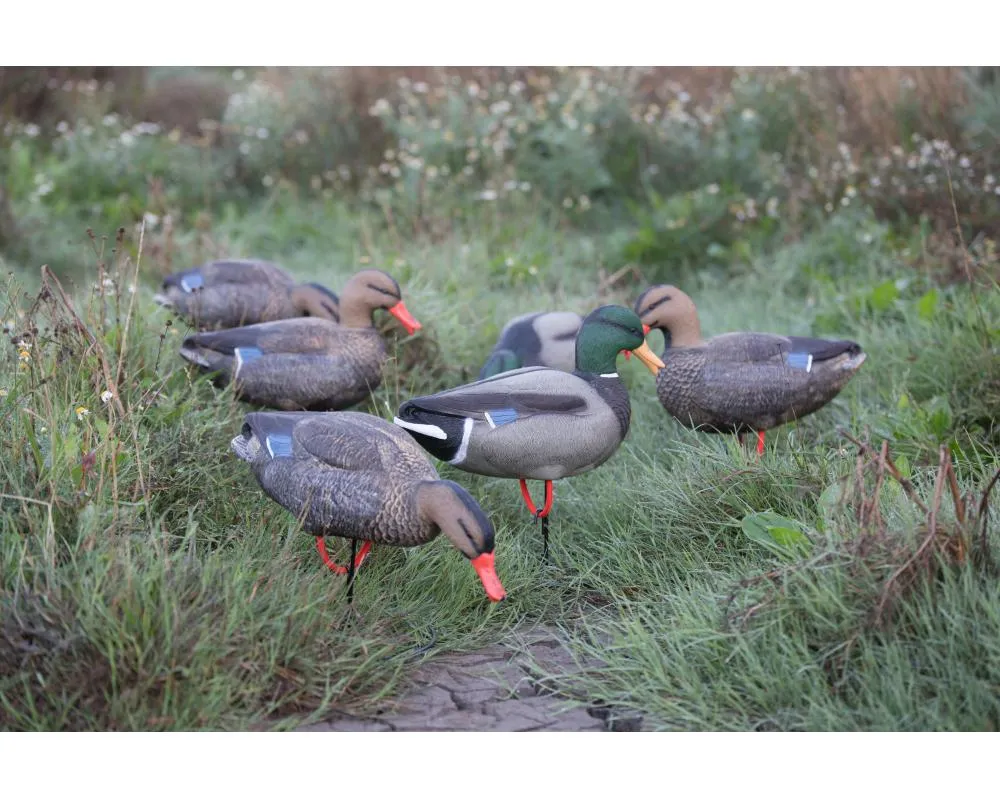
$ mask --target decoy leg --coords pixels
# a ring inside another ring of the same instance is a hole
[[[334,562],[327,552],[325,544],[325,540],[323,536],[316,536],[316,547],[324,563],[330,570],[339,575],[346,574],[348,569]]]
[[[765,431],[763,430],[758,431],[757,454],[763,456],[764,452],[765,436]]]
[[[334,562],[327,552],[324,537],[318,536],[316,540],[317,549],[325,565],[336,574],[341,575],[349,573],[349,569]],[[362,565],[371,551],[372,545],[371,541],[366,541],[362,545],[356,556],[352,556],[353,569],[357,569]]]
[[[357,540],[352,538],[351,541],[351,557],[347,573],[347,600],[350,605],[353,600],[354,581],[356,568],[357,546]]]
[[[519,480],[522,496],[529,511],[535,519],[540,519],[543,539],[543,556],[547,561],[549,556],[548,537],[548,518],[552,507],[554,496],[554,485],[552,480],[545,480],[545,501],[542,509],[538,510],[532,499],[524,478]]]

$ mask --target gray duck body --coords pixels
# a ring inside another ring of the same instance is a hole
[[[656,380],[658,398],[666,410],[685,426],[707,432],[743,433],[753,431],[762,432],[812,413],[834,398],[866,359],[861,347],[853,341],[821,339],[752,332],[733,332],[702,340],[697,309],[689,296],[675,286],[659,285],[648,288],[633,305],[644,325],[664,331],[666,347],[661,358],[664,365]]]
[[[740,433],[767,430],[798,419],[823,407],[838,394],[866,359],[858,344],[844,340],[827,340],[759,333],[731,333],[713,337],[697,347],[668,347],[661,356],[665,366],[656,377],[657,395],[664,408],[685,426],[708,432]]]
[[[373,327],[349,328],[318,318],[297,318],[197,334],[186,338],[180,352],[183,357],[210,372],[217,372],[216,382],[222,385],[234,381],[240,399],[265,406],[287,410],[339,410],[363,401],[382,382],[382,368],[387,356],[385,342]]]
[[[297,283],[283,268],[271,262],[255,260],[232,259],[214,261],[168,276],[154,300],[173,309],[199,329],[216,328],[231,328],[264,322],[303,316],[304,310],[293,300]],[[318,284],[303,284],[318,292],[317,301],[324,304],[324,311],[332,320],[339,320],[338,299],[336,295]]]
[[[336,536],[406,547],[420,545],[434,538],[440,530],[434,523],[418,514],[414,494],[423,482],[438,480],[438,475],[422,450],[399,428],[375,416],[354,412],[319,413],[297,412],[259,412],[247,414],[241,435],[232,440],[232,450],[249,463],[265,494],[302,520],[304,529],[315,536]]]
[[[627,391],[616,374],[606,377],[577,372],[571,374],[544,367],[528,367],[515,370],[433,395],[412,399],[401,406],[394,422],[407,430],[427,450],[436,457],[462,470],[492,477],[554,480],[579,474],[599,466],[614,454],[627,434],[631,412]]]
[[[575,312],[536,312],[515,317],[506,324],[479,375],[481,380],[508,369],[508,363],[517,367],[542,366],[569,372],[575,370],[575,341],[583,320]]]

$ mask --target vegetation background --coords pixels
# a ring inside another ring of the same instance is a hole
[[[286,729],[337,711],[369,712],[392,705],[417,660],[516,638],[538,625],[556,633],[579,666],[537,679],[568,701],[639,710],[662,729],[996,729],[1000,723],[1000,601],[988,496],[998,473],[1000,97],[995,68],[395,68],[233,69],[0,68],[0,256],[6,277],[0,379],[0,729]],[[870,358],[843,394],[825,410],[770,435],[763,460],[723,437],[686,432],[661,409],[642,365],[620,364],[634,404],[631,437],[602,469],[558,484],[551,565],[512,483],[440,469],[472,490],[498,528],[498,569],[510,599],[488,607],[469,567],[443,540],[409,551],[378,547],[356,584],[357,619],[346,625],[342,582],[327,574],[293,518],[266,498],[227,447],[247,408],[184,367],[175,353],[184,328],[150,299],[163,275],[220,256],[266,257],[337,290],[356,269],[371,264],[393,273],[424,330],[411,341],[386,322],[395,357],[366,410],[388,417],[404,398],[471,380],[507,318],[518,312],[632,302],[651,281],[677,283],[698,302],[705,334],[747,329],[856,339]]]

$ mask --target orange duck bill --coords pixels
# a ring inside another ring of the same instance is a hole
[[[659,370],[664,368],[664,364],[660,358],[654,354],[645,341],[640,346],[632,351],[640,361],[642,361],[653,374],[655,376]]]
[[[506,598],[506,593],[495,571],[495,556],[493,552],[483,553],[470,561],[479,577],[487,595],[492,602],[498,602]]]
[[[409,335],[412,335],[422,327],[421,323],[414,318],[405,306],[402,300],[387,310],[393,315],[404,327]]]

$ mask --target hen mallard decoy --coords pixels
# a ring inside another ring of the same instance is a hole
[[[636,354],[655,374],[662,364],[645,342],[641,321],[630,309],[609,304],[596,309],[585,318],[575,341],[576,369],[572,374],[545,367],[525,367],[429,396],[412,399],[401,405],[393,421],[411,434],[421,446],[437,458],[462,470],[488,476],[519,479],[524,499],[531,513],[543,519],[543,538],[547,541],[546,518],[552,506],[552,481],[586,472],[604,463],[615,452],[628,433],[631,410],[627,391],[618,376],[615,360],[623,348]],[[528,492],[525,479],[545,480],[545,506],[537,512]]]
[[[646,289],[634,305],[647,330],[654,328],[663,330],[667,345],[662,357],[664,365],[656,380],[658,398],[665,409],[687,427],[708,432],[743,434],[751,430],[758,433],[757,453],[763,453],[765,431],[818,410],[836,396],[867,358],[860,345],[849,340],[831,340],[748,332],[729,333],[702,340],[697,308],[689,296],[674,286],[660,285]]]
[[[305,316],[317,317],[339,322],[339,301],[336,294],[317,283],[298,284],[286,271],[274,263],[256,260],[217,260],[168,276],[163,282],[161,292],[153,296],[156,302],[173,310],[190,321],[197,328],[230,328],[270,321]]]
[[[349,280],[342,291],[340,324],[317,318],[296,318],[192,335],[184,340],[180,355],[206,371],[219,373],[218,382],[223,384],[233,379],[241,399],[262,405],[287,410],[339,410],[361,401],[382,382],[382,366],[387,356],[385,341],[372,324],[375,309],[386,309],[399,320],[411,335],[422,326],[405,308],[398,283],[384,271],[370,269],[358,273]]]
[[[581,316],[573,312],[538,312],[519,316],[512,319],[504,326],[496,344],[479,374],[480,380],[508,371],[529,366],[542,366],[569,372],[575,369],[575,341],[582,321]]]
[[[304,529],[316,536],[317,547],[326,565],[338,573],[348,573],[348,600],[352,594],[354,573],[375,543],[409,547],[429,542],[440,532],[470,560],[491,602],[505,598],[505,591],[495,571],[494,528],[482,509],[465,489],[451,481],[441,480],[426,456],[407,434],[379,417],[357,412],[316,413],[306,412],[257,412],[246,415],[241,434],[233,439],[230,446],[239,458],[250,463],[256,478],[267,495],[302,520]],[[346,568],[333,563],[326,554],[324,536],[338,536],[352,540],[352,557]],[[357,553],[358,540],[365,542]]]

